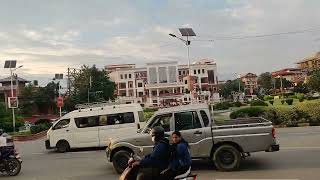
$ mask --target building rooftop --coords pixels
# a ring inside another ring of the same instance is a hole
[[[8,78],[0,79],[0,83],[11,82],[11,77],[6,77]],[[18,82],[22,82],[26,83],[31,82],[22,78],[18,77]],[[17,79],[13,78],[14,81]]]
[[[252,77],[257,77],[257,75],[253,73],[248,73],[242,76],[241,77],[241,78]]]
[[[313,55],[309,57],[305,58],[302,60],[296,63],[298,64],[306,62],[312,60],[320,60],[320,51],[318,52]]]

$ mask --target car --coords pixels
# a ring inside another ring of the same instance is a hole
[[[190,151],[193,159],[211,159],[219,170],[226,171],[236,170],[240,165],[241,158],[247,156],[253,152],[265,151],[270,152],[279,151],[280,147],[276,140],[275,130],[271,122],[263,118],[247,118],[231,120],[227,120],[223,123],[217,123],[211,118],[207,104],[192,104],[187,105],[161,109],[156,112],[149,120],[144,128],[139,132],[126,137],[112,138],[106,150],[107,160],[112,163],[116,172],[121,173],[125,168],[128,160],[132,154],[137,154],[143,156],[150,153],[153,147],[153,143],[149,134],[150,130],[156,126],[161,126],[165,129],[166,137],[169,137],[173,131],[180,131],[183,137],[190,144]]]

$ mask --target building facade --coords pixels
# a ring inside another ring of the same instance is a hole
[[[111,80],[115,82],[116,86],[115,95],[120,102],[131,103],[139,103],[148,106],[154,106],[158,107],[165,106],[172,106],[180,104],[187,104],[195,101],[200,102],[219,101],[220,99],[218,92],[217,66],[213,61],[206,60],[202,60],[194,63],[189,66],[185,65],[179,65],[177,61],[159,62],[147,63],[145,67],[138,68],[133,64],[105,65],[105,69]]]
[[[0,95],[1,99],[0,101],[4,101],[7,106],[8,102],[8,97],[12,97],[11,94],[11,77],[6,77],[8,78],[0,79],[0,85],[1,83],[0,90]],[[30,81],[24,79],[19,77],[14,77],[12,82],[13,84],[13,97],[18,97],[25,86],[27,82],[28,84]]]
[[[303,71],[299,68],[284,68],[286,69],[277,70],[279,71],[272,72],[272,77],[275,78],[285,78],[285,79],[294,83],[305,82],[307,75],[307,73]]]
[[[257,81],[258,77],[256,74],[252,73],[248,73],[240,77],[242,82],[244,83],[245,92],[247,92],[251,95],[255,92],[254,91],[258,89],[258,85]],[[246,93],[247,95],[248,93]]]
[[[317,53],[310,57],[308,57],[302,60],[297,63],[299,68],[303,71],[306,72],[310,72],[317,69],[320,69],[320,52],[317,52]]]

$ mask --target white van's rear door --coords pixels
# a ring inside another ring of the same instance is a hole
[[[81,148],[84,147],[99,147],[99,133],[98,116],[91,116],[89,117],[81,117],[75,118],[76,127],[77,127],[73,133],[76,140],[76,146]]]

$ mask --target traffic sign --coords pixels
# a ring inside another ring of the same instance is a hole
[[[8,107],[11,108],[18,108],[18,98],[16,97],[8,97]]]

